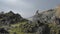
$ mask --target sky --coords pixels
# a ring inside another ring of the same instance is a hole
[[[60,0],[0,0],[0,13],[2,11],[7,12],[11,11],[10,10],[14,12],[15,13],[19,13],[22,17],[27,18],[33,16],[37,10],[41,10],[39,11],[50,9],[55,7],[60,4]]]

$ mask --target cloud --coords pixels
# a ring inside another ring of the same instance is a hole
[[[19,13],[24,17],[29,17],[33,15],[33,13],[37,12],[35,11],[39,9],[44,10],[52,8],[58,4],[60,4],[60,0],[0,0],[0,11],[3,10],[7,12],[7,11],[12,10],[16,13],[18,12]]]
[[[22,8],[20,7],[29,8],[33,8],[34,7],[33,4],[31,4],[21,0],[2,0],[3,5],[8,6],[14,8],[20,8],[18,7]]]
[[[34,10],[35,5],[34,7],[34,4],[26,2],[22,0],[0,0],[1,4],[0,5],[0,10],[3,10],[7,12],[10,10],[12,10],[16,13],[20,13],[23,17],[29,17],[30,16],[32,12],[31,12],[33,8]]]

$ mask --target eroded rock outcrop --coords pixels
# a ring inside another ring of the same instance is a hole
[[[59,31],[60,31],[60,26],[58,27],[58,25],[60,25],[60,7],[54,9],[50,9],[46,11],[43,11],[43,12],[39,13],[39,11],[37,10],[36,14],[32,17],[32,20],[29,20],[33,22],[28,22],[29,25],[25,25],[28,26],[26,29],[28,29],[26,30],[28,33],[30,32],[30,33],[34,33],[35,32],[36,34],[59,34]],[[30,30],[29,28],[31,28],[31,31],[27,31]],[[33,28],[31,24],[35,24],[33,25]],[[30,23],[30,24],[29,23]],[[33,31],[33,32],[32,32]]]
[[[0,14],[0,25],[5,25],[14,24],[22,21],[23,20],[24,20],[21,16],[20,14],[16,14],[11,11],[7,13],[4,13]]]

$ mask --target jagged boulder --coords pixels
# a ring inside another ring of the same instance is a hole
[[[50,27],[49,29],[48,25],[43,25],[39,27],[36,33],[39,34],[50,34]]]

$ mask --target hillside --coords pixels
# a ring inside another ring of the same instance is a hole
[[[0,23],[1,25],[5,25],[14,24],[14,23],[22,21],[24,19],[20,16],[22,15],[16,14],[15,14],[11,11],[7,13],[1,13],[0,16]]]
[[[56,8],[43,11],[39,12],[41,11],[37,10],[35,15],[31,17],[29,18],[31,19],[26,19],[21,16],[20,14],[16,14],[11,11],[7,13],[1,13],[0,16],[0,33],[3,34],[60,34],[60,7],[58,7]]]
[[[18,26],[20,23],[28,21],[29,20],[25,19],[19,14],[17,13],[16,15],[13,11],[9,11],[8,13],[1,12],[0,15],[0,34],[10,34],[10,30],[16,27],[18,27]],[[14,26],[13,27],[13,25],[14,25]],[[13,31],[13,33],[14,33],[14,32]]]
[[[27,23],[30,24],[25,26],[25,28],[28,30],[26,31],[25,32],[37,34],[60,34],[60,7],[56,7],[58,8],[51,9],[44,11],[43,10],[40,14],[38,10],[37,10],[35,15],[32,17],[31,16],[30,22]],[[31,23],[31,21],[32,21],[32,22]],[[28,26],[28,27],[27,28],[27,26]]]

